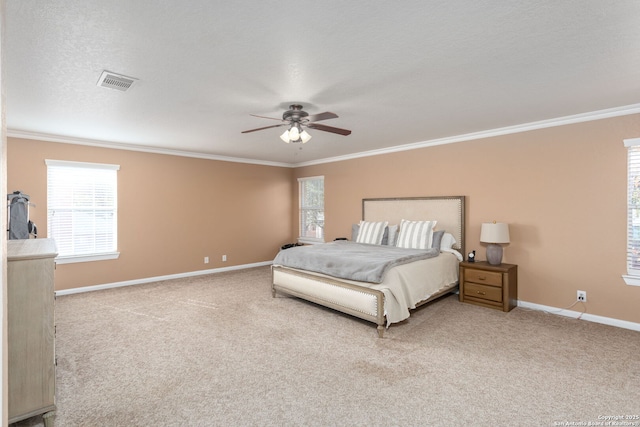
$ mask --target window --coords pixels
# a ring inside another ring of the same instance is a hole
[[[625,147],[628,147],[627,212],[627,271],[628,275],[623,276],[627,284],[632,285],[640,286],[640,138],[624,140]]]
[[[319,177],[299,178],[299,198],[300,204],[299,208],[300,216],[299,241],[305,243],[324,243],[324,177]]]
[[[120,166],[101,164],[50,160],[46,160],[47,170],[47,221],[48,225],[47,236],[55,239],[59,254],[57,259],[57,263],[66,263],[114,259],[118,257],[117,246],[117,172]]]

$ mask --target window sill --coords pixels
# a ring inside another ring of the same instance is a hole
[[[108,260],[119,259],[119,252],[109,252],[111,253],[94,254],[78,256],[58,256],[55,260],[56,264],[65,264],[85,262],[90,262]]]
[[[636,286],[640,286],[640,276],[623,275],[622,277],[627,285]]]
[[[320,244],[325,243],[323,239],[299,237],[298,239],[298,243],[309,244]]]

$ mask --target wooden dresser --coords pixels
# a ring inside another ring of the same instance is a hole
[[[53,239],[7,240],[7,304],[8,348],[8,400],[9,424],[43,413],[45,426],[52,426],[55,414],[55,339],[54,312],[54,274],[57,249]]]
[[[517,306],[517,265],[509,264],[491,265],[486,262],[460,262],[460,282],[459,297],[460,301],[497,309],[507,312]]]

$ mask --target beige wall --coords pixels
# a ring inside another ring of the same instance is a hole
[[[57,290],[272,260],[280,245],[297,237],[297,177],[325,175],[326,240],[350,235],[350,226],[361,218],[361,198],[409,196],[463,195],[467,197],[467,249],[477,249],[479,259],[484,259],[485,246],[479,243],[480,223],[495,220],[510,223],[512,243],[505,248],[504,262],[519,264],[519,300],[560,308],[569,307],[575,300],[577,289],[588,291],[588,313],[640,323],[640,287],[627,286],[620,276],[625,273],[626,217],[626,151],[621,140],[640,136],[640,114],[522,133],[293,169],[252,165],[8,138],[8,189],[28,192],[37,206],[30,211],[43,236],[46,232],[46,158],[120,164],[119,181],[119,260],[57,266]],[[212,264],[203,265],[203,256],[210,256]],[[222,254],[229,255],[227,264],[220,261]]]
[[[36,206],[30,210],[31,219],[36,223],[41,237],[46,237],[47,224],[46,159],[119,164],[118,181],[118,247],[121,255],[118,260],[57,265],[56,286],[58,290],[269,261],[273,259],[280,245],[291,240],[292,169],[286,168],[218,161],[10,138],[8,142],[8,191],[20,190],[30,195]],[[210,257],[210,264],[204,264],[204,256]],[[227,255],[227,262],[221,262],[222,255]]]
[[[361,199],[372,197],[463,195],[467,197],[467,250],[477,249],[477,259],[485,259],[485,247],[479,241],[481,223],[495,220],[510,223],[511,243],[504,249],[504,262],[519,264],[519,300],[561,308],[569,306],[575,301],[577,289],[588,291],[588,313],[640,323],[640,287],[627,286],[620,275],[626,273],[626,152],[622,139],[640,137],[640,115],[632,115],[441,146],[299,168],[295,170],[295,177],[325,175],[325,212],[327,240],[350,235],[350,225],[361,218]]]

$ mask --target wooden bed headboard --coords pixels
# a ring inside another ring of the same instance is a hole
[[[464,250],[465,240],[465,196],[442,196],[438,197],[381,198],[362,199],[362,218],[366,221],[387,221],[391,224],[400,224],[401,219],[410,220],[438,220],[435,230],[445,230],[453,235],[457,242],[454,248],[466,258]]]

